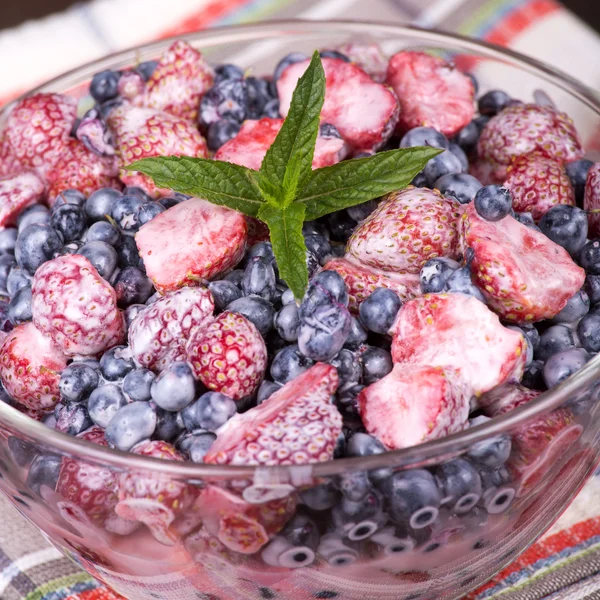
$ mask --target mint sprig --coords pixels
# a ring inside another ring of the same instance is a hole
[[[224,161],[173,156],[146,158],[129,165],[126,169],[140,172],[152,178],[157,186],[203,198],[215,204],[225,206],[261,220],[268,226],[272,245],[281,278],[285,280],[298,300],[303,297],[308,281],[306,249],[301,227],[305,220],[313,220],[332,212],[356,205],[406,187],[429,160],[441,152],[438,148],[422,147],[386,151],[367,158],[348,160],[328,167],[312,170],[312,164],[319,127],[319,119],[325,96],[326,79],[319,55],[315,52],[307,69],[298,82],[292,97],[288,114],[275,140],[266,153],[259,172]]]

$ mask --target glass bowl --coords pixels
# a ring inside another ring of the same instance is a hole
[[[211,600],[336,598],[340,600],[432,598],[459,598],[508,565],[556,520],[592,473],[600,455],[600,413],[598,406],[600,356],[594,357],[582,370],[551,391],[511,412],[463,432],[405,450],[303,466],[274,468],[224,467],[165,461],[109,450],[51,430],[8,405],[0,402],[0,490],[58,547],[96,577],[130,600],[201,598]],[[350,41],[378,42],[388,55],[405,47],[418,48],[443,54],[477,75],[482,90],[501,87],[516,98],[529,99],[540,89],[574,119],[589,156],[598,150],[593,139],[600,140],[600,102],[593,92],[563,74],[526,57],[476,41],[440,32],[373,23],[295,21],[226,28],[181,36],[204,53],[210,63],[235,62],[260,74],[269,74],[280,57],[293,50],[308,51]],[[145,524],[116,517],[58,494],[55,489],[57,470],[61,466],[115,487],[125,480],[141,489],[185,490],[186,502],[173,508],[175,519],[167,531],[158,531],[147,509]],[[120,69],[158,56],[171,42],[164,40],[100,59],[40,86],[36,91],[67,92],[83,98],[93,73],[109,68]],[[456,468],[464,458],[477,468],[480,483],[465,494],[426,500],[401,482],[427,480]],[[509,458],[501,469],[484,466],[477,450],[494,438],[512,446]],[[371,484],[367,495],[357,502],[340,501],[340,481],[366,480]]]

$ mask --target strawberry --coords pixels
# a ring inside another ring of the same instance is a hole
[[[56,162],[51,170],[47,172],[46,179],[48,186],[47,198],[51,207],[59,193],[67,189],[77,189],[87,196],[97,189],[105,187],[113,187],[118,189],[122,186],[117,178],[118,174],[117,162],[115,157],[102,157],[89,150],[81,141],[74,139],[69,139],[65,143]]]
[[[567,115],[551,107],[532,104],[515,104],[506,108],[488,122],[481,133],[478,144],[478,152],[479,158],[490,162],[501,178],[514,157],[538,151],[548,157],[564,162],[576,160],[583,156],[581,141],[572,121]]]
[[[121,75],[118,82],[118,95],[123,99],[127,100],[136,106],[143,106],[145,99],[146,83],[141,75],[136,70],[126,70]]]
[[[47,410],[53,408],[59,400],[59,385],[60,373],[66,366],[66,357],[52,342],[30,322],[15,327],[6,337],[0,349],[0,378],[8,394],[15,400],[29,409],[38,410]]]
[[[4,134],[13,156],[26,168],[39,168],[41,173],[50,173],[64,150],[64,145],[69,138],[72,127],[77,115],[77,103],[73,97],[59,94],[39,93],[25,98],[18,102],[9,115],[4,130]]]
[[[212,70],[203,60],[201,54],[186,42],[182,40],[176,40],[161,57],[158,64],[147,83],[147,91],[145,102],[147,107],[164,111],[176,116],[194,121],[197,117],[200,101],[205,92],[212,86],[214,74]]]
[[[438,191],[412,187],[388,194],[378,206],[354,231],[347,244],[346,253],[362,265],[381,269],[387,272],[408,273],[418,273],[427,260],[440,256],[455,259],[459,258],[457,225],[460,217],[459,205],[453,201],[443,197]]]
[[[507,173],[507,169],[505,165],[499,165],[488,160],[484,160],[479,158],[470,162],[469,173],[477,179],[484,185],[501,184],[504,182]]]
[[[263,222],[253,217],[245,216],[245,219],[247,227],[247,246],[250,247],[259,242],[265,241],[269,241],[270,237],[267,225]]]
[[[335,58],[323,58],[322,62],[326,77],[326,97],[321,113],[321,122],[333,124],[342,136],[355,152],[372,151],[382,146],[392,134],[398,120],[399,107],[395,94],[386,86],[375,81],[357,65]],[[299,79],[310,63],[309,59],[289,65],[284,71],[276,83],[280,101],[280,114],[287,116],[293,92]]]
[[[274,393],[266,401],[244,413],[234,415],[218,432],[217,438],[205,456],[205,463],[244,465],[273,465],[302,464],[332,460],[334,448],[342,426],[342,417],[330,400],[338,385],[337,370],[329,364],[317,363]]]
[[[171,362],[186,360],[185,346],[196,330],[204,327],[210,322],[214,308],[213,296],[205,287],[185,288],[168,293],[141,310],[135,317],[129,327],[128,338],[134,360],[140,366],[156,371],[163,371]]]
[[[117,308],[116,293],[109,283],[102,279],[93,265],[83,256],[74,254],[61,256],[45,263],[36,271],[32,285],[32,304],[33,322],[40,332],[46,335],[68,356],[83,355],[96,355],[123,341],[125,333],[123,316]]]
[[[0,177],[11,176],[23,170],[24,167],[16,157],[6,137],[0,131]]]
[[[339,273],[345,282],[349,297],[349,307],[351,311],[357,312],[360,303],[364,300],[377,288],[384,287],[391,289],[397,293],[401,300],[408,300],[421,295],[419,274],[402,274],[387,272],[371,267],[361,265],[354,258],[346,257],[342,258],[334,258],[324,265],[323,270],[333,270]]]
[[[596,210],[600,210],[600,163],[595,163],[588,172],[585,188],[584,199],[584,207],[586,211]],[[596,236],[600,235],[600,214],[589,214],[588,221],[590,229],[590,236]]]
[[[107,517],[113,513],[118,500],[117,474],[106,468],[90,464],[80,460],[64,457],[63,456],[60,469],[56,490],[63,498],[79,506],[87,515],[93,523],[102,526]],[[94,426],[76,437],[94,444],[106,447],[108,446],[104,436],[104,432],[100,427]]]
[[[0,178],[0,228],[8,226],[15,225],[17,216],[28,206],[37,202],[43,197],[45,185],[34,172],[22,172],[10,176]]]
[[[465,126],[472,120],[475,111],[474,104],[475,90],[472,80],[453,65],[441,58],[422,52],[402,51],[392,56],[388,64],[386,82],[394,89],[400,104],[400,118],[398,124],[398,130],[403,131],[422,126],[432,127],[448,136],[452,136]]]
[[[246,120],[236,136],[221,146],[215,154],[215,159],[225,161],[244,166],[255,170],[259,170],[263,159],[268,149],[274,141],[283,123],[283,119],[269,118],[263,118],[259,120]],[[327,137],[319,135],[316,142],[315,151],[312,166],[318,168],[334,164],[345,158],[348,152],[348,148],[344,140],[338,137]]]
[[[180,117],[155,109],[138,107],[125,103],[109,112],[108,123],[114,134],[116,147],[120,160],[119,166],[123,167],[137,160],[148,157],[173,155],[206,158],[208,155],[205,141],[194,124]],[[121,180],[127,185],[140,186],[152,195],[157,196],[161,193],[150,178],[137,172],[121,170]]]
[[[478,216],[473,203],[466,205],[461,224],[461,234],[465,247],[471,247],[475,253],[471,266],[473,280],[486,297],[490,306],[504,319],[516,322],[531,322],[554,317],[564,306],[570,298],[580,289],[585,279],[585,272],[573,262],[567,251],[550,240],[540,231],[532,230],[510,216],[496,222],[486,221]]]
[[[176,537],[170,526],[177,517],[184,514],[193,505],[197,490],[186,482],[176,480],[164,474],[139,472],[133,470],[119,475],[119,499],[115,511],[121,518],[132,521],[139,521],[145,524],[157,540],[166,545],[173,545],[176,541]],[[171,444],[158,440],[140,442],[131,450],[134,454],[167,460],[183,462],[184,458]]]
[[[491,417],[502,415],[528,403],[542,393],[540,391],[529,389],[519,384],[511,383],[499,387],[484,394],[478,399],[478,407],[484,410],[487,415]]]
[[[193,198],[175,205],[141,227],[135,238],[137,245],[148,275],[159,292],[163,293],[188,285],[197,285],[199,280],[212,278],[234,267],[242,257],[245,251],[247,234],[246,222],[242,214],[230,209],[216,206],[204,200]]]
[[[357,399],[361,417],[367,431],[378,439],[389,449],[397,449],[409,447],[459,431],[465,427],[469,412],[469,404],[472,392],[470,386],[459,376],[457,371],[451,368],[396,364],[390,373],[378,381],[363,389]]]
[[[252,395],[261,383],[267,366],[267,350],[263,338],[252,322],[240,314],[224,311],[205,329],[198,329],[187,345],[188,358],[194,374],[208,389],[223,393],[236,400]]]
[[[524,337],[519,333],[502,326],[497,316],[478,300],[472,297],[457,293],[447,294],[429,294],[407,302],[400,310],[393,328],[392,358],[395,363],[447,367],[457,369],[458,373],[473,389],[477,396],[512,378],[519,379],[523,372],[526,358]]]
[[[375,43],[361,43],[349,42],[338,47],[337,50],[348,57],[350,61],[354,63],[374,79],[372,80],[382,83],[385,81],[388,62],[379,45]]]
[[[513,200],[513,210],[520,212],[531,212],[534,220],[538,220],[553,206],[558,204],[575,205],[575,198],[573,188],[569,178],[561,162],[553,158],[549,158],[537,152],[531,154],[515,157],[507,170],[507,177],[502,185],[510,190]]]

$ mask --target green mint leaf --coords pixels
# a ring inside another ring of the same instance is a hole
[[[263,204],[258,213],[258,218],[268,225],[272,247],[277,263],[280,275],[285,281],[293,292],[296,299],[302,299],[308,282],[308,272],[306,262],[306,248],[302,228],[305,217],[305,205],[294,203],[284,208],[280,208],[269,204]]]
[[[260,208],[265,202],[259,184],[256,171],[227,162],[199,158],[168,156],[140,159],[125,168],[131,171],[138,171],[152,178],[157,186],[205,199],[215,204],[231,208],[255,218]]]
[[[272,185],[281,187],[283,191],[279,197],[281,204],[286,205],[293,201],[297,189],[301,189],[311,174],[315,145],[318,134],[320,114],[325,95],[325,75],[318,52],[315,52],[307,69],[298,81],[292,97],[288,114],[276,138],[264,157],[260,172]]]
[[[423,168],[430,159],[443,151],[441,149],[429,147],[416,147],[382,152],[369,157],[344,161],[334,165],[314,170],[305,185],[298,193],[295,202],[306,205],[306,220],[313,220],[335,211],[356,205],[406,187]]]

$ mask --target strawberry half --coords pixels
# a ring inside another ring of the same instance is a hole
[[[6,137],[0,131],[0,177],[12,176],[23,170],[24,168],[20,162],[16,157]]]
[[[128,338],[133,357],[138,365],[155,371],[163,371],[171,362],[186,360],[185,345],[197,330],[206,327],[211,320],[214,308],[213,296],[205,287],[185,288],[168,293],[141,310],[135,317],[129,327]]]
[[[124,319],[117,307],[116,293],[110,284],[101,278],[94,266],[83,256],[75,254],[61,256],[45,263],[36,271],[32,285],[32,305],[33,321],[36,327],[59,347],[67,356],[84,355],[90,356],[96,355],[123,341],[125,333]]]
[[[388,62],[379,45],[375,43],[360,43],[351,42],[338,46],[337,50],[348,57],[352,63],[356,64],[376,81],[381,83],[385,81]]]
[[[32,172],[22,172],[11,176],[5,177],[0,179],[0,228],[8,226],[15,225],[17,216],[28,206],[37,202],[43,198],[45,185],[36,174]]]
[[[437,257],[459,258],[460,253],[458,245],[459,238],[457,230],[460,214],[459,205],[438,192],[423,188],[412,187],[388,194],[375,210],[357,227],[347,243],[346,252],[362,265],[390,272],[418,274],[421,268],[429,259]]]
[[[400,310],[393,328],[392,358],[396,364],[421,365],[455,368],[465,381],[470,384],[477,396],[512,378],[520,379],[524,369],[526,357],[524,337],[519,333],[502,326],[497,316],[477,299],[458,293],[446,294],[429,294],[407,302]]]
[[[184,514],[192,506],[198,491],[186,482],[178,481],[165,474],[141,472],[132,471],[119,475],[119,501],[115,508],[117,515],[126,520],[143,522],[158,541],[166,545],[173,545],[176,541],[176,534],[170,527],[177,517]],[[184,458],[171,444],[158,440],[141,442],[131,450],[134,454],[167,460],[183,462]]]
[[[564,307],[570,297],[580,289],[585,279],[585,272],[573,262],[567,251],[553,242],[539,231],[532,230],[510,216],[496,222],[487,221],[479,217],[472,202],[465,206],[461,227],[464,246],[473,248],[474,258],[471,265],[473,280],[486,297],[490,306],[504,319],[516,322],[531,322],[554,317]]]
[[[137,245],[148,275],[159,292],[163,293],[188,285],[197,285],[199,280],[212,278],[234,267],[242,257],[246,248],[247,228],[243,215],[230,209],[216,206],[204,200],[193,198],[175,205],[141,227],[135,238]]]
[[[355,152],[372,151],[382,146],[392,134],[397,123],[399,110],[396,96],[388,87],[375,81],[357,65],[334,58],[323,58],[322,63],[326,78],[326,95],[321,114],[321,122],[333,124]],[[289,65],[283,72],[277,82],[277,88],[280,101],[280,113],[285,117],[288,112],[293,92],[299,79],[308,67],[309,59]]]
[[[400,118],[398,124],[399,131],[403,131],[422,126],[432,127],[448,136],[452,136],[465,126],[472,120],[475,110],[474,104],[475,92],[472,80],[453,65],[440,58],[422,52],[402,51],[392,56],[388,64],[386,80],[396,93],[400,104]]]
[[[573,188],[562,162],[539,153],[534,153],[514,158],[507,171],[507,176],[503,185],[510,190],[513,200],[512,206],[515,211],[532,213],[534,220],[539,220],[549,209],[558,204],[575,205],[575,198]]]
[[[254,393],[263,379],[267,364],[267,348],[261,335],[252,322],[239,314],[225,311],[205,328],[197,330],[187,345],[188,358],[194,374],[208,389],[223,393],[235,400],[239,400]]]
[[[584,207],[586,211],[596,210],[600,210],[600,163],[595,163],[590,169],[587,176],[584,195]],[[590,231],[590,236],[596,236],[600,235],[600,213],[588,215],[588,220]]]
[[[330,400],[338,385],[337,370],[330,365],[319,362],[277,391],[261,404],[243,413],[234,415],[217,433],[217,438],[204,458],[206,463],[242,465],[279,465],[302,464],[332,460],[334,448],[342,426],[342,417]]]
[[[29,322],[16,327],[6,337],[0,349],[0,378],[8,394],[15,400],[29,409],[38,410],[47,410],[53,408],[59,400],[59,387],[60,373],[66,366],[67,359],[48,337],[38,330],[33,323]]]
[[[459,431],[464,428],[468,418],[470,400],[472,393],[470,386],[459,376],[457,371],[451,368],[396,364],[390,373],[378,381],[363,389],[357,398],[360,413],[366,430],[390,449],[406,448]]]
[[[148,81],[145,105],[151,108],[161,110],[192,121],[196,119],[201,98],[212,85],[213,81],[213,71],[205,62],[199,52],[183,40],[177,40],[162,55],[157,66]]]

